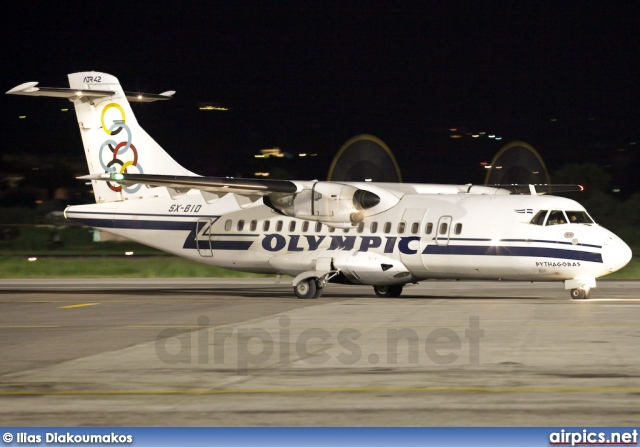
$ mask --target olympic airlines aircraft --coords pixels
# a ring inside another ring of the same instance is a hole
[[[79,178],[91,181],[97,203],[66,208],[66,219],[110,232],[195,261],[241,271],[292,275],[294,293],[300,298],[318,298],[329,281],[371,285],[379,297],[399,297],[405,284],[434,278],[539,281],[562,281],[575,300],[587,298],[596,278],[623,268],[631,258],[631,249],[613,233],[595,223],[582,205],[570,199],[543,195],[549,185],[497,186],[448,185],[266,180],[198,176],[178,164],[139,126],[128,100],[143,102],[170,99],[174,91],[147,96],[124,92],[116,78],[106,73],[84,72],[69,75],[70,88],[44,88],[31,81],[11,89],[8,94],[69,98],[74,105],[90,174]]]

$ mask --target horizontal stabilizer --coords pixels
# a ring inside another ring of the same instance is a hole
[[[9,94],[31,96],[43,96],[64,98],[74,100],[83,97],[94,98],[111,96],[115,94],[115,92],[110,90],[97,90],[77,89],[63,88],[41,87],[37,87],[38,82],[28,82],[15,87],[5,93]]]
[[[175,91],[168,91],[158,94],[140,93],[128,92],[124,92],[128,100],[136,102],[152,102],[162,100],[167,100],[172,99],[172,97],[175,93]]]
[[[38,82],[28,82],[15,87],[5,93],[8,94],[30,96],[41,96],[65,98],[71,101],[78,99],[87,98],[91,99],[96,98],[113,96],[117,92],[110,90],[78,89],[45,87],[38,87]],[[158,94],[124,92],[126,99],[137,102],[152,102],[160,100],[170,100],[176,91],[168,91]]]

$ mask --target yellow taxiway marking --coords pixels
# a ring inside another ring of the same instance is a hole
[[[586,392],[619,393],[640,392],[640,387],[358,387],[350,388],[268,389],[159,389],[137,390],[6,390],[0,390],[0,395],[115,395],[211,395],[234,394],[290,394],[313,393],[360,393],[383,392],[422,392],[426,393],[459,392],[515,393],[525,393],[538,392],[542,393],[555,392]]]
[[[85,303],[81,304],[76,304],[72,305],[60,306],[57,308],[63,309],[67,309],[84,307],[97,305],[100,303]]]
[[[62,326],[40,326],[20,325],[0,325],[0,329],[44,329],[59,328]]]
[[[125,327],[129,328],[136,329],[214,329],[223,328],[227,326],[210,326],[188,325],[155,325],[141,326],[131,325]]]
[[[328,330],[333,329],[343,329],[347,328],[351,329],[374,330],[396,329],[431,330],[436,329],[443,326],[437,324],[429,325],[420,324],[414,325],[381,325],[377,326],[363,325],[350,325],[345,323],[344,325],[320,325],[316,323],[307,325],[293,325],[287,326],[287,329],[313,329],[320,328]],[[582,323],[578,324],[566,323],[561,323],[555,324],[541,324],[537,323],[527,324],[517,324],[518,327],[549,328],[581,327],[588,328],[600,328],[637,327],[638,323]],[[126,328],[137,329],[165,329],[169,328],[186,329],[211,329],[233,327],[246,327],[249,323],[244,322],[235,323],[216,326],[217,325],[205,325],[201,326],[192,324],[178,325],[127,325]],[[485,328],[498,329],[509,328],[514,326],[514,324],[493,324],[485,322]],[[271,321],[263,326],[264,329],[274,331],[284,327],[275,322]],[[450,329],[469,329],[469,324],[455,325],[446,324],[446,327]]]

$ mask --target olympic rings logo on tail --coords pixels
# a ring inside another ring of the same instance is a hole
[[[111,138],[104,141],[101,146],[99,152],[99,158],[101,166],[107,173],[111,172],[128,173],[128,168],[135,168],[140,173],[144,173],[142,167],[138,162],[138,153],[136,147],[131,143],[132,135],[130,130],[126,123],[126,117],[124,109],[118,103],[110,103],[104,107],[101,116],[101,123],[103,131],[112,137],[118,135],[124,130],[126,134],[126,140],[118,142]],[[121,119],[116,121],[108,128],[105,124],[105,115],[108,110],[114,108],[120,112]],[[128,193],[134,193],[138,191],[142,185],[124,187],[107,182],[109,188],[115,192],[119,192],[123,190]],[[110,150],[111,154],[105,152],[106,147]]]

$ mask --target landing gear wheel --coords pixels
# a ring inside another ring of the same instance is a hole
[[[375,292],[378,297],[388,298],[393,297],[399,297],[401,294],[403,289],[403,285],[380,285],[376,286],[373,286]]]
[[[317,299],[321,297],[324,290],[324,288],[319,286],[316,286],[316,291],[313,297],[313,298]]]
[[[309,278],[299,282],[294,288],[294,292],[298,298],[302,299],[306,299],[315,298],[317,290],[317,286],[315,278]]]
[[[576,288],[571,290],[571,298],[575,300],[579,300],[588,299],[590,294],[590,290],[588,289],[584,289]]]

